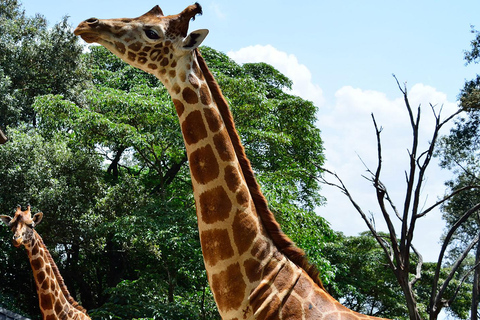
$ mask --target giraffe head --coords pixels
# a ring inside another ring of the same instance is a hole
[[[26,211],[22,211],[19,204],[13,218],[9,216],[4,215],[0,215],[0,219],[10,228],[14,234],[13,239],[13,243],[15,247],[20,247],[23,243],[23,245],[27,245],[32,240],[34,235],[33,228],[41,222],[44,213],[40,212],[36,213],[32,218],[31,213],[31,209],[29,205]]]
[[[136,18],[104,19],[91,18],[80,23],[73,33],[80,36],[88,43],[99,43],[123,60],[133,66],[158,76],[165,75],[168,69],[176,67],[176,61],[182,56],[190,53],[197,48],[208,34],[208,30],[204,29],[194,31],[187,35],[189,21],[202,12],[201,6],[197,3],[189,6],[177,15],[164,16],[160,7],[156,6],[145,14]]]

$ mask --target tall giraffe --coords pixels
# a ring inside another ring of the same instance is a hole
[[[39,299],[39,303],[42,315],[42,319],[46,320],[67,319],[73,319],[78,320],[91,319],[86,312],[70,295],[67,289],[56,265],[39,234],[33,228],[40,223],[44,213],[38,212],[32,218],[30,206],[28,206],[26,211],[22,211],[19,205],[13,218],[5,215],[0,215],[0,219],[14,232],[13,243],[16,248],[22,245],[26,248],[33,272]]]
[[[187,34],[189,21],[202,12],[200,4],[195,3],[176,15],[165,16],[158,5],[138,18],[110,19],[102,20],[91,18],[79,24],[74,32],[87,42],[100,44],[131,65],[158,77],[170,93],[179,118],[189,162],[197,213],[201,245],[209,283],[222,319],[375,319],[354,312],[343,306],[325,291],[314,268],[308,264],[303,252],[284,234],[270,211],[257,183],[235,127],[228,105],[219,88],[197,48],[207,35],[209,30],[197,30]]]

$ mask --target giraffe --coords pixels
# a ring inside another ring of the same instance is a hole
[[[33,272],[39,299],[39,303],[42,315],[42,319],[46,320],[65,319],[73,319],[78,320],[87,319],[91,319],[86,312],[70,295],[66,287],[57,267],[43,241],[39,234],[33,228],[40,223],[43,217],[43,212],[37,212],[32,218],[30,205],[25,212],[21,210],[21,206],[17,206],[15,214],[13,218],[5,215],[0,215],[0,219],[14,232],[13,243],[16,248],[22,245],[26,248]]]
[[[197,2],[176,15],[165,16],[158,5],[138,18],[104,19],[91,18],[80,23],[74,32],[88,43],[99,43],[127,63],[159,78],[170,94],[179,119],[188,158],[193,187],[201,246],[209,283],[222,319],[379,319],[356,313],[343,306],[326,292],[319,279],[317,270],[308,263],[304,253],[281,230],[262,194],[235,128],[231,113],[218,85],[197,48],[208,34],[208,30],[202,29],[188,33],[189,21],[202,12],[201,6]]]

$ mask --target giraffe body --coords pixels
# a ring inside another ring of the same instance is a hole
[[[101,20],[92,18],[80,23],[74,32],[88,42],[98,42],[126,62],[158,77],[170,93],[179,118],[189,162],[196,205],[201,245],[209,282],[222,319],[372,319],[374,318],[356,313],[343,306],[327,293],[298,248],[282,233],[259,189],[235,128],[228,106],[197,48],[208,34],[208,30],[197,30],[187,34],[189,21],[201,12],[201,6],[197,3],[188,7],[178,15],[164,16],[158,5],[142,16],[132,19],[115,19]]]
[[[55,263],[52,258],[41,237],[33,228],[42,221],[43,214],[40,212],[31,217],[30,205],[26,211],[22,211],[19,205],[13,218],[1,214],[0,219],[14,231],[13,243],[15,247],[19,247],[23,245],[27,251],[30,262],[32,268],[37,290],[43,320],[70,319],[81,320],[90,319],[83,308],[71,297],[67,289]]]

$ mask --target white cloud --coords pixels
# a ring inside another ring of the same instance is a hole
[[[377,206],[373,188],[361,175],[366,173],[366,169],[358,157],[359,155],[369,168],[374,171],[377,165],[377,144],[371,114],[374,114],[378,126],[384,128],[381,134],[383,162],[382,179],[399,210],[402,209],[405,189],[405,171],[408,167],[408,154],[407,149],[411,151],[411,130],[409,117],[400,90],[397,98],[390,99],[382,92],[367,90],[345,86],[336,91],[333,105],[320,109],[318,124],[322,132],[327,160],[326,167],[338,173],[366,213],[374,212],[378,230],[386,230]],[[416,84],[409,89],[409,101],[415,113],[420,103],[422,107],[421,139],[419,149],[420,153],[427,147],[433,132],[434,119],[429,103],[443,107],[442,115],[449,115],[456,110],[456,104],[448,101],[446,95],[432,87],[421,84]],[[332,188],[324,187],[322,193],[327,198],[328,204],[317,211],[330,222],[334,230],[340,230],[349,235],[355,235],[359,232],[366,230],[366,225],[344,195]],[[432,261],[438,254],[438,242],[444,226],[439,211],[431,213],[417,225],[417,231],[414,241],[420,252],[424,254],[427,261]],[[433,204],[445,192],[444,182],[450,178],[450,173],[440,169],[435,158],[430,165],[422,195],[425,205]],[[449,126],[442,133],[448,133]]]
[[[292,80],[293,84],[291,93],[313,102],[318,107],[322,106],[325,100],[323,96],[323,90],[317,85],[312,83],[312,75],[309,69],[304,65],[299,62],[295,55],[284,52],[277,49],[270,45],[256,45],[243,48],[237,51],[231,51],[226,54],[238,63],[249,63],[264,62],[273,66],[287,77]]]

